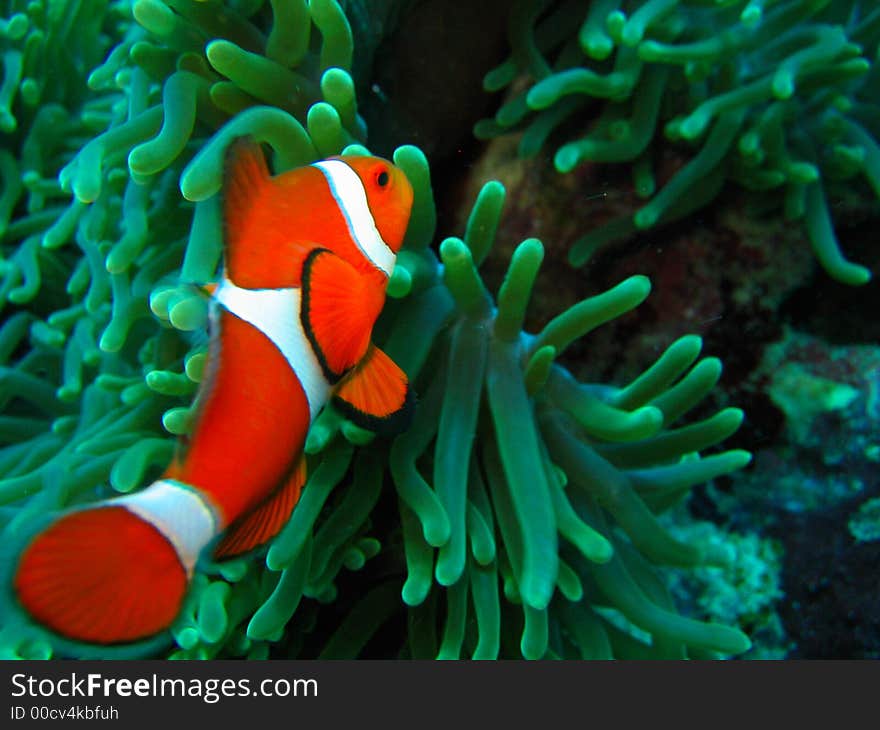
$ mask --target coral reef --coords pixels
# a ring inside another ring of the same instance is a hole
[[[876,100],[880,74],[873,62],[880,40],[880,9],[859,0],[783,0],[771,3],[754,0],[706,3],[695,0],[601,0],[591,3],[520,0],[511,9],[508,26],[511,57],[484,77],[487,91],[511,90],[494,117],[476,124],[475,133],[484,139],[518,129],[520,155],[535,155],[559,129],[580,136],[555,150],[555,169],[567,173],[583,163],[632,163],[632,188],[645,201],[636,212],[616,218],[581,237],[570,250],[570,261],[581,266],[597,248],[630,234],[679,219],[713,201],[727,180],[760,193],[765,204],[782,206],[787,219],[802,221],[817,259],[833,278],[851,285],[865,284],[871,271],[844,258],[833,229],[829,204],[861,177],[880,197],[880,136]],[[592,100],[601,100],[599,117],[592,121],[584,113]],[[689,151],[690,157],[683,165],[675,159],[674,149]]]
[[[767,348],[759,365],[743,388],[762,391],[783,416],[780,437],[756,451],[754,472],[737,478],[736,504],[725,505],[725,510],[747,510],[759,501],[765,511],[768,506],[787,512],[810,512],[831,509],[860,495],[869,494],[879,486],[875,473],[878,456],[878,394],[880,370],[880,349],[871,345],[831,346],[820,339],[791,329],[785,329],[780,340]],[[775,485],[771,493],[765,488],[768,478]]]
[[[880,373],[880,350],[872,344],[830,345],[825,339],[786,326],[779,341],[766,348],[758,366],[743,383],[742,391],[766,395],[768,406],[779,410],[778,432],[755,443],[755,460],[752,470],[718,482],[702,496],[701,511],[737,531],[751,530],[780,544],[785,553],[780,582],[786,598],[779,606],[779,615],[793,647],[789,656],[817,658],[879,656],[880,640],[876,592],[870,576],[875,575],[880,555],[876,541],[876,507],[880,484],[877,478],[878,444],[878,377]],[[763,417],[765,428],[772,419]]]
[[[8,584],[16,550],[48,512],[145,486],[170,457],[174,436],[187,432],[189,409],[204,364],[206,305],[198,286],[216,276],[221,238],[218,196],[223,149],[232,138],[247,133],[270,146],[276,171],[340,152],[364,152],[365,128],[358,114],[351,69],[354,44],[348,21],[336,1],[211,2],[141,0],[104,4],[84,21],[65,3],[10,4],[5,32],[4,125],[19,153],[3,155],[3,323],[0,334],[3,449],[0,453],[0,522],[4,531],[2,656],[168,656],[179,658],[360,655],[390,625],[381,653],[388,656],[677,657],[741,653],[750,643],[739,630],[680,616],[653,566],[728,563],[730,551],[677,541],[655,516],[682,499],[693,485],[744,466],[750,456],[738,450],[699,455],[737,430],[743,414],[732,407],[683,426],[679,421],[704,399],[721,375],[717,358],[699,359],[701,339],[689,335],[672,342],[651,368],[622,388],[580,383],[555,361],[571,343],[599,325],[636,307],[650,293],[647,278],[636,276],[561,313],[532,335],[522,325],[544,248],[533,238],[517,246],[496,300],[489,295],[477,269],[494,243],[504,197],[504,187],[490,182],[479,192],[463,238],[447,238],[432,252],[436,217],[427,162],[418,148],[402,146],[393,155],[416,189],[413,218],[378,331],[385,347],[414,380],[421,400],[413,427],[389,445],[326,409],[309,434],[310,479],[292,519],[270,547],[241,559],[203,566],[171,636],[132,647],[87,647],[49,637],[18,612]],[[339,607],[349,571],[369,571],[366,591]],[[47,68],[67,60],[77,71],[65,85],[48,81]],[[376,510],[392,484],[400,509]],[[393,628],[406,605],[406,631]]]
[[[859,542],[868,542],[880,540],[880,498],[875,498],[865,501],[859,508],[850,518],[848,522],[848,529],[852,536]]]
[[[762,537],[755,532],[745,533],[727,532],[713,522],[694,520],[687,511],[680,508],[671,511],[666,519],[677,538],[692,542],[712,542],[733,548],[734,558],[727,566],[703,566],[690,571],[667,569],[670,590],[678,605],[685,606],[688,614],[720,623],[737,626],[751,637],[754,646],[741,658],[752,659],[783,659],[791,647],[777,610],[784,595],[781,587],[783,558],[781,545],[777,541]]]

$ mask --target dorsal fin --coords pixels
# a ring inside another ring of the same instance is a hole
[[[223,208],[225,243],[230,248],[235,246],[244,228],[245,218],[252,209],[256,200],[263,192],[270,179],[270,174],[261,147],[250,136],[236,138],[227,149],[224,166]]]

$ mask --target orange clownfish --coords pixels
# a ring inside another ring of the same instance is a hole
[[[111,644],[141,640],[168,628],[179,612],[199,555],[219,535],[214,554],[218,559],[241,554],[270,540],[288,520],[305,481],[304,441],[311,423],[330,398],[352,421],[374,430],[398,430],[408,419],[411,402],[406,374],[371,341],[372,328],[384,304],[386,286],[407,228],[414,193],[403,171],[384,159],[363,156],[333,158],[271,177],[259,145],[239,138],[227,152],[224,193],[224,274],[211,293],[211,347],[191,435],[159,480],[138,492],[65,513],[26,545],[13,580],[17,598],[31,616],[61,636],[88,643]]]

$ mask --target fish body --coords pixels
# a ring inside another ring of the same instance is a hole
[[[211,293],[211,343],[206,374],[197,397],[193,431],[159,480],[139,492],[64,513],[25,547],[13,582],[19,602],[36,620],[62,636],[91,643],[110,644],[137,641],[166,629],[178,614],[198,558],[210,543],[218,559],[240,554],[266,542],[287,523],[306,478],[303,448],[310,424],[331,398],[350,419],[372,429],[393,431],[406,421],[411,406],[406,376],[371,340],[372,328],[384,304],[385,290],[407,227],[413,194],[405,174],[388,161],[373,157],[337,157],[271,177],[259,146],[243,138],[233,143],[227,155],[224,189],[224,273]]]

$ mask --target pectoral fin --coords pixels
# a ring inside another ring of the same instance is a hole
[[[287,522],[297,502],[306,479],[306,467],[305,458],[301,456],[297,464],[285,483],[256,508],[239,519],[229,527],[217,545],[214,555],[217,560],[237,556],[265,543],[277,534]]]
[[[357,426],[385,435],[392,435],[407,429],[411,420],[414,403],[406,374],[378,347],[372,344],[362,362],[345,379],[334,394],[333,405]]]
[[[334,384],[363,358],[368,348],[373,324],[382,306],[382,297],[365,283],[363,275],[342,258],[325,249],[315,249],[304,261],[302,276],[302,321],[304,330],[329,381]]]

